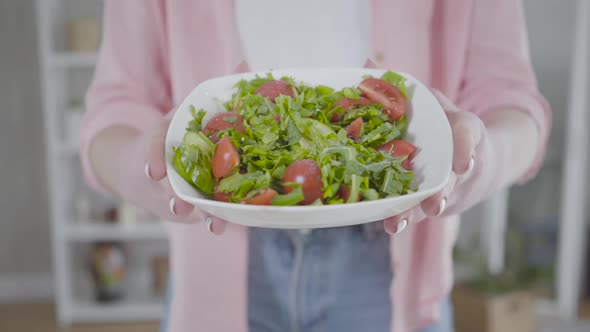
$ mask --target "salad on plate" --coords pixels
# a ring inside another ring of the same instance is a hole
[[[173,167],[183,179],[212,199],[230,203],[277,206],[346,204],[404,195],[416,191],[413,181],[412,160],[418,149],[405,139],[407,124],[407,91],[404,77],[389,70],[380,77],[365,77],[357,86],[336,90],[324,85],[310,86],[287,77],[276,78],[271,74],[237,82],[231,99],[221,102],[226,111],[219,113],[203,124],[207,110],[191,107],[192,117],[182,143],[174,149]]]

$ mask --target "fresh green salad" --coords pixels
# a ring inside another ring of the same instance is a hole
[[[401,75],[388,71],[379,78],[367,77],[357,86],[336,90],[327,86],[310,86],[286,77],[275,79],[270,73],[263,77],[237,82],[232,98],[224,102],[225,112],[216,114],[206,123],[202,123],[207,110],[191,108],[193,118],[189,124],[182,144],[175,148],[174,167],[183,178],[207,196],[219,201],[260,205],[314,205],[352,203],[402,195],[416,190],[412,184],[414,177],[411,162],[417,147],[404,140],[407,126],[406,110],[407,106],[406,81]]]

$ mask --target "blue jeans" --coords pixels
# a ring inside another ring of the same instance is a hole
[[[360,331],[389,332],[392,308],[389,292],[392,276],[389,249],[389,236],[384,232],[379,232],[371,240],[361,226],[319,229],[307,234],[296,231],[251,228],[249,246],[248,287],[248,323],[250,332],[281,332],[285,331],[317,332],[326,331],[355,332]],[[419,332],[452,332],[452,307],[447,299],[442,304],[442,320]],[[162,325],[165,332],[166,318]]]

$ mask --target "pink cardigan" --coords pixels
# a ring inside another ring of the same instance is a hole
[[[381,67],[408,72],[446,94],[464,110],[480,114],[502,107],[513,107],[528,113],[536,120],[541,135],[537,146],[538,158],[528,175],[533,175],[541,163],[550,124],[549,110],[543,98],[539,95],[529,59],[521,4],[516,0],[371,0],[372,6],[374,61]],[[142,130],[156,123],[173,105],[177,104],[199,83],[210,78],[231,73],[241,60],[235,47],[235,31],[232,0],[133,0],[117,1],[106,1],[104,38],[95,76],[87,97],[88,111],[83,127],[82,160],[88,182],[96,188],[101,188],[92,172],[88,157],[88,146],[97,133],[109,126],[126,125]],[[214,331],[247,332],[247,299],[246,278],[248,238],[246,228],[229,224],[226,233],[220,237],[209,234],[201,224],[196,226],[173,224],[172,229],[172,264],[175,292],[172,308],[170,332]],[[438,318],[438,302],[452,287],[452,253],[457,217],[444,220],[429,220],[410,226],[404,234],[391,239],[392,267],[396,273],[390,290],[393,302],[392,331],[409,332],[430,324]]]

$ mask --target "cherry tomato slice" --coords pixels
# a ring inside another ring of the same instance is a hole
[[[417,149],[414,145],[406,141],[402,140],[392,140],[388,142],[377,148],[377,150],[386,152],[390,154],[391,156],[396,157],[410,156],[412,158]]]
[[[407,106],[406,105],[406,100],[401,92],[398,88],[386,81],[374,78],[368,78],[361,82],[358,88],[372,101],[383,105],[385,113],[387,114],[392,121],[396,121],[405,114]]]
[[[226,202],[230,202],[231,194],[229,193],[220,192],[219,189],[219,185],[216,185],[214,189],[213,195],[213,199],[217,201]]]
[[[312,203],[323,196],[322,191],[321,170],[315,161],[307,159],[296,161],[290,164],[285,171],[283,179],[283,183],[300,183],[304,197],[303,201],[298,204],[305,205]],[[292,192],[293,188],[288,186],[284,186],[284,191],[288,193]]]
[[[377,148],[378,151],[382,151],[388,153],[394,157],[403,157],[408,156],[408,158],[402,162],[402,165],[406,170],[412,170],[411,161],[414,157],[415,153],[417,149],[414,145],[406,141],[402,140],[392,140],[388,142]]]
[[[206,125],[203,129],[203,133],[208,136],[215,143],[219,141],[219,139],[216,134],[219,131],[232,128],[242,133],[246,133],[244,126],[244,118],[240,115],[233,111],[231,112],[226,112],[220,113],[214,116]]]
[[[245,201],[246,204],[255,205],[271,205],[271,203],[273,199],[278,193],[274,190],[270,188],[262,189],[259,193],[252,197],[246,200]]]
[[[369,99],[362,97],[358,98],[360,99],[344,98],[341,99],[336,102],[335,106],[340,106],[346,111],[356,106],[365,106],[373,104]],[[334,113],[331,118],[331,122],[336,122],[340,120],[340,114],[336,113]]]
[[[361,135],[362,128],[364,123],[362,118],[358,118],[355,120],[347,127],[346,132],[347,136],[351,138],[356,142],[357,142]]]
[[[294,92],[291,86],[287,85],[289,84],[282,80],[272,80],[274,81],[269,81],[265,83],[257,89],[256,93],[262,96],[270,99],[273,101],[280,95],[284,95],[294,97]]]
[[[238,166],[240,161],[240,156],[237,150],[231,142],[229,138],[225,135],[217,144],[211,160],[213,174],[215,178],[219,179],[231,174]]]
[[[343,109],[348,110],[352,108],[354,106],[365,106],[370,105],[373,103],[368,99],[363,97],[359,97],[358,99],[347,98],[343,98],[339,100],[336,102],[336,106],[341,106]]]
[[[412,160],[408,158],[402,161],[402,167],[407,170],[411,170],[410,171],[413,169],[412,164]]]
[[[351,194],[351,190],[350,186],[343,184],[342,184],[338,192],[339,197],[343,199],[345,203],[347,202]],[[361,194],[358,194],[358,198],[357,201],[361,201],[363,199],[362,198]]]

